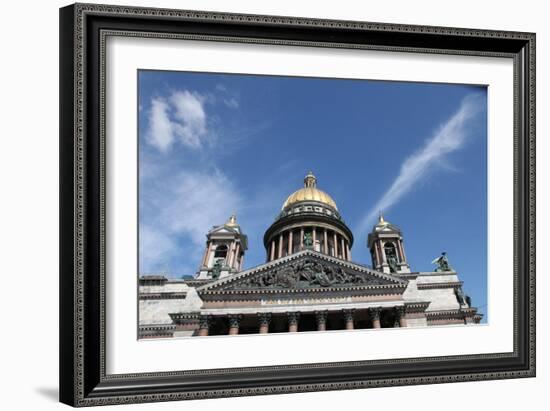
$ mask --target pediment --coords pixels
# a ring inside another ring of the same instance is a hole
[[[400,229],[398,227],[388,223],[388,224],[385,225],[381,227],[377,227],[376,230],[377,232],[390,233],[399,233],[400,231]]]
[[[401,288],[406,287],[407,281],[394,276],[378,272],[367,267],[336,259],[314,251],[308,250],[257,267],[210,283],[201,287],[196,291],[200,293],[252,291],[258,292],[332,290],[355,288]]]
[[[219,226],[214,228],[210,231],[211,235],[212,233],[221,234],[225,233],[229,234],[233,234],[237,231],[236,230],[223,226]]]

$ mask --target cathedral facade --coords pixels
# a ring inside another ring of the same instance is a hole
[[[161,275],[146,275],[139,278],[139,338],[150,338],[337,330],[397,327],[419,327],[454,324],[478,324],[481,318],[463,291],[457,272],[450,266],[444,253],[434,261],[438,266],[434,272],[412,272],[406,256],[402,233],[399,227],[387,221],[380,215],[366,242],[372,256],[372,267],[353,261],[351,253],[354,238],[339,212],[337,205],[330,195],[317,188],[317,178],[310,172],[304,179],[304,187],[291,194],[284,203],[278,216],[265,233],[263,240],[266,251],[266,262],[253,268],[241,270],[249,241],[233,215],[225,224],[215,226],[207,233],[205,250],[195,278],[173,280]]]

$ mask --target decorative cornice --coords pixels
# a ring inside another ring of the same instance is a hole
[[[466,308],[468,309],[444,310],[436,311],[432,311],[426,312],[426,316],[428,321],[439,320],[445,320],[456,319],[463,320],[466,318],[473,318],[477,312],[477,308]]]
[[[170,324],[168,325],[140,325],[138,333],[140,338],[145,337],[172,337],[175,330],[175,325]]]
[[[477,314],[473,316],[473,319],[475,324],[479,324],[479,323],[483,317],[483,315],[481,314]]]
[[[411,303],[407,302],[404,304],[406,311],[406,313],[420,313],[425,312],[428,307],[430,304],[430,302],[415,302]]]
[[[195,288],[203,286],[213,282],[215,280],[208,278],[210,279],[193,279],[185,280],[185,284],[189,286],[190,287],[195,287]],[[207,269],[206,266],[205,269]]]
[[[182,312],[178,313],[169,313],[170,318],[171,318],[174,323],[179,325],[192,323],[196,323],[198,322],[200,317],[200,313],[198,312]]]
[[[459,274],[454,270],[450,270],[448,271],[435,271],[421,272],[409,273],[420,277],[443,276],[448,276],[455,275]]]
[[[160,292],[162,293],[140,293],[139,296],[139,300],[159,300],[180,299],[185,299],[187,294],[186,292],[180,292],[166,293]]]
[[[204,291],[200,293],[201,297],[206,296],[253,295],[272,295],[295,294],[328,293],[359,291],[365,291],[365,295],[401,295],[405,290],[407,286],[392,284],[387,285],[370,285],[347,287],[310,288],[292,289],[261,289],[239,290],[220,290]]]
[[[142,286],[146,286],[165,285],[168,281],[167,277],[163,275],[144,275],[139,278],[139,285]]]
[[[426,283],[417,283],[417,289],[419,290],[440,289],[451,288],[456,289],[462,286],[463,285],[463,281],[459,281],[455,282],[448,282]]]

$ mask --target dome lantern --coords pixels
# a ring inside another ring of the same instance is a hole
[[[312,172],[313,171],[309,171],[309,173],[305,176],[304,180],[304,184],[305,188],[315,188],[317,183],[317,180],[315,176]]]

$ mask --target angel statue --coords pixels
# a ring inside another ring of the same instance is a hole
[[[218,279],[220,275],[222,263],[220,259],[219,259],[217,260],[216,260],[212,268],[212,278],[214,279]]]
[[[307,232],[305,234],[304,232],[303,243],[305,247],[311,247],[313,244],[312,232]]]
[[[449,264],[448,259],[446,255],[446,252],[442,252],[440,256],[436,258],[432,261],[432,264],[437,264],[438,266],[435,270],[435,272],[452,271],[452,269]]]

